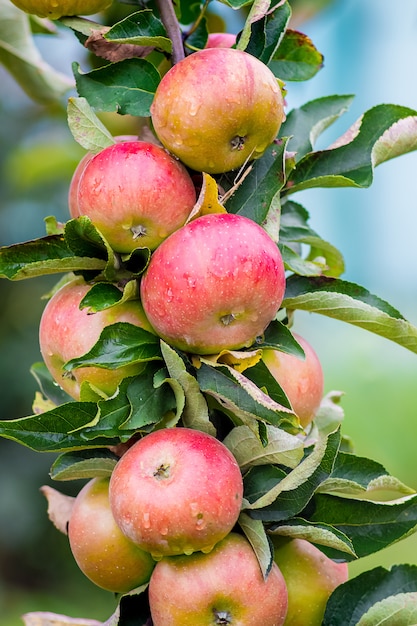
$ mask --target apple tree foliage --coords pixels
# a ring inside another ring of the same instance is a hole
[[[39,452],[56,452],[50,476],[59,481],[110,475],[118,458],[109,449],[156,428],[178,424],[216,434],[219,424],[223,440],[239,462],[244,478],[244,502],[238,524],[253,546],[265,577],[273,559],[269,533],[308,539],[333,559],[351,561],[379,551],[417,530],[417,494],[386,471],[377,461],[357,456],[340,430],[343,417],[339,391],[326,395],[310,432],[303,437],[285,394],[260,359],[261,349],[271,347],[293,354],[303,355],[289,328],[298,309],[324,315],[364,328],[417,353],[417,329],[397,310],[364,287],[344,280],[344,261],[341,252],[311,228],[307,209],[292,194],[316,187],[369,187],[376,165],[417,148],[417,111],[397,104],[381,104],[370,109],[328,149],[314,149],[319,135],[349,109],[353,95],[324,96],[288,112],[276,142],[258,159],[241,171],[212,176],[204,173],[195,211],[200,214],[222,210],[247,216],[264,227],[280,248],[287,272],[286,294],[280,312],[258,343],[243,351],[224,351],[214,358],[196,357],[180,352],[146,331],[122,322],[105,328],[95,346],[86,354],[65,364],[68,373],[80,366],[92,365],[112,369],[141,361],[146,367],[141,375],[123,380],[115,396],[105,398],[86,382],[77,402],[55,385],[43,362],[34,364],[31,372],[39,385],[31,416],[0,420],[0,435]],[[47,104],[67,98],[68,125],[75,139],[85,150],[94,153],[116,141],[96,114],[110,111],[139,117],[149,127],[150,107],[160,79],[160,64],[205,47],[209,25],[209,3],[176,0],[168,14],[164,8],[171,3],[146,1],[123,5],[123,16],[108,26],[79,16],[59,19],[59,27],[69,29],[94,60],[91,69],[72,64],[73,81],[50,68],[38,53],[31,33],[50,29],[50,22],[23,13],[6,0],[0,0],[0,61],[36,102]],[[0,248],[0,277],[15,281],[56,273],[58,282],[76,273],[95,283],[82,305],[92,311],[104,310],[124,300],[138,298],[138,282],[150,259],[150,251],[142,247],[127,255],[116,254],[86,216],[60,223],[52,216],[45,219],[45,237]],[[323,57],[306,35],[290,28],[291,2],[280,0],[222,0],[230,8],[243,11],[246,20],[235,45],[261,59],[289,91],[291,82],[312,79],[322,66]],[[327,605],[323,625],[395,623],[389,619],[416,621],[417,565],[398,565],[388,571],[379,567],[348,581],[333,593]],[[125,625],[133,612],[138,623],[147,624],[146,588],[121,597],[116,611],[107,623]],[[388,491],[392,495],[389,501],[378,494]]]

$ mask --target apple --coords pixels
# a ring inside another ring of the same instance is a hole
[[[177,556],[167,557],[158,562],[151,576],[149,587],[149,600],[153,626],[212,626],[219,625],[244,626],[282,626],[287,612],[287,590],[283,576],[275,562],[265,581],[252,546],[244,537],[236,533],[231,533],[208,554],[196,553],[191,556]]]
[[[71,218],[76,218],[80,216],[78,202],[78,184],[85,167],[94,155],[92,152],[87,152],[81,159],[76,168],[71,179],[68,192],[68,205]],[[114,137],[115,142],[133,141],[137,141],[138,139],[137,135],[121,135]]]
[[[275,553],[274,560],[278,565],[285,579],[288,591],[288,611],[284,626],[321,626],[327,602],[329,597],[336,587],[348,580],[348,563],[337,563],[328,557],[309,541],[298,538],[290,539],[271,535]]]
[[[260,336],[277,313],[283,298],[285,287],[285,275],[283,261],[278,247],[262,227],[244,216],[224,213],[217,213],[199,217],[188,223],[165,240],[153,254],[141,281],[141,299],[146,315],[157,333],[168,343],[184,351],[200,354],[213,354],[225,349],[236,349],[249,346]]]
[[[294,337],[305,351],[305,359],[276,350],[270,349],[264,349],[262,357],[263,361],[284,391],[288,398],[294,411],[299,418],[301,425],[305,428],[311,423],[320,405],[323,396],[324,386],[324,376],[322,366],[317,354],[309,343],[297,333],[293,333]]]
[[[207,42],[205,48],[216,48],[223,47],[230,48],[235,45],[236,41],[236,35],[231,33],[221,32],[217,32],[213,33],[209,33]]]
[[[109,591],[120,593],[125,593],[148,582],[154,567],[155,563],[150,554],[129,541],[119,528],[114,519],[110,507],[108,492],[109,486],[109,478],[94,478],[85,484],[76,497],[71,512],[68,528],[68,535],[71,551],[77,564],[86,577],[98,586]]]
[[[78,15],[91,15],[103,11],[112,4],[112,0],[12,0],[13,4],[27,13],[35,15],[42,18],[47,18],[55,20],[63,16]]]
[[[222,442],[210,435],[197,430],[181,427],[173,427],[154,431],[133,444],[118,461],[110,480],[110,503],[115,520],[127,537],[157,559],[165,555],[190,554],[199,550],[208,551],[231,531],[239,516],[243,497],[243,480],[236,460]]]
[[[116,252],[129,253],[139,247],[147,247],[153,250],[171,233],[184,224],[196,201],[196,192],[192,179],[185,167],[161,147],[149,142],[141,141],[120,141],[103,149],[88,160],[79,177],[77,195],[78,215],[87,215]]]
[[[80,309],[81,300],[86,296],[92,286],[79,279],[73,279],[55,292],[46,304],[41,317],[39,329],[39,338],[40,350],[45,364],[55,381],[71,396],[77,400],[80,400],[80,388],[83,381],[87,381],[106,395],[111,396],[115,391],[123,378],[141,373],[143,367],[143,363],[137,363],[112,370],[93,366],[76,368],[70,374],[63,369],[64,364],[71,359],[82,356],[90,350],[98,340],[102,330],[108,325],[118,322],[128,322],[152,332],[152,328],[149,323],[138,300],[129,300],[105,310],[90,314],[87,308]]]
[[[199,50],[177,63],[164,75],[157,88],[151,108],[151,118],[156,135],[163,145],[189,167],[195,170],[215,174],[239,168],[247,161],[260,157],[276,137],[285,117],[283,97],[276,77],[264,63],[249,53],[232,48],[218,47]]]

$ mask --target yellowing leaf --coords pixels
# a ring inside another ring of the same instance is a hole
[[[207,214],[216,213],[226,213],[226,210],[219,200],[219,192],[216,180],[207,173],[203,173],[203,181],[201,190],[196,203],[188,219],[188,221]]]

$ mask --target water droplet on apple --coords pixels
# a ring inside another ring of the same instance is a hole
[[[171,302],[173,299],[173,292],[171,288],[168,288],[166,292],[166,298],[167,302]]]
[[[151,556],[155,561],[159,561],[162,560],[163,556],[163,554],[158,552],[151,552]]]
[[[191,502],[190,505],[191,513],[193,516],[197,516],[199,512],[199,507],[198,503],[194,502]]]
[[[215,545],[210,545],[212,546],[206,546],[208,547],[201,548],[201,550],[204,554],[208,554],[209,553],[213,550],[214,546]]]
[[[202,529],[203,531],[206,526],[206,523],[202,516],[196,521],[196,526],[197,530],[201,531]]]
[[[194,552],[194,548],[193,548],[190,546],[185,546],[183,550],[184,554],[188,556],[192,555]]]
[[[160,529],[160,533],[162,536],[166,536],[168,533],[168,528],[165,526]]]
[[[195,288],[196,286],[196,279],[192,277],[188,276],[187,279],[187,283],[190,288]]]
[[[150,514],[146,512],[143,515],[143,525],[145,529],[149,529],[151,525],[150,520]]]

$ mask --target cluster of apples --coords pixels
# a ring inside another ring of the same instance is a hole
[[[98,153],[85,155],[75,172],[69,188],[69,208],[72,219],[87,215],[120,259],[141,247],[151,250],[150,260],[140,280],[140,298],[124,301],[108,309],[91,314],[79,305],[92,286],[80,277],[71,279],[49,299],[42,316],[39,335],[42,356],[55,381],[76,400],[82,399],[85,384],[107,397],[115,393],[123,377],[141,375],[142,363],[111,370],[89,366],[75,369],[70,376],[62,368],[67,361],[85,354],[97,341],[103,328],[116,322],[128,322],[157,335],[173,347],[191,354],[207,355],[250,347],[276,316],[285,294],[285,270],[279,248],[264,229],[252,220],[223,210],[198,214],[195,174],[218,174],[239,168],[261,155],[275,139],[284,118],[283,98],[276,79],[264,64],[246,52],[228,48],[211,48],[194,53],[172,67],[162,78],[150,112],[157,141],[149,142],[123,136]],[[254,550],[237,527],[243,499],[243,480],[237,461],[219,439],[200,431],[179,426],[154,431],[135,440],[120,457],[110,478],[96,478],[88,482],[76,497],[68,526],[70,546],[81,571],[99,586],[122,594],[147,584],[153,626],[185,626],[189,624],[232,624],[236,626],[275,626],[317,623],[331,589],[347,578],[346,566],[336,565],[308,542],[308,560],[314,560],[316,581],[327,581],[313,596],[310,622],[300,612],[300,586],[297,582],[297,557],[293,557],[294,566],[283,576],[287,556],[278,556],[289,548],[276,539],[275,561],[266,579],[262,575]],[[263,360],[282,386],[304,426],[312,420],[323,394],[323,377],[318,357],[306,341],[297,336],[307,355],[304,361],[274,350],[265,350]]]

